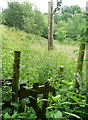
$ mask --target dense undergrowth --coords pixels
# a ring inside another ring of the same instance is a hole
[[[20,66],[20,81],[23,80],[26,82],[27,86],[32,86],[34,82],[39,82],[41,86],[45,81],[49,81],[56,89],[57,93],[57,96],[53,97],[50,94],[49,101],[49,106],[47,109],[47,118],[58,118],[67,120],[71,119],[72,120],[80,119],[87,120],[88,112],[87,114],[87,109],[88,105],[86,103],[86,94],[81,90],[80,89],[80,93],[75,93],[74,90],[74,86],[76,67],[78,51],[78,43],[67,42],[61,43],[57,41],[54,41],[54,49],[50,51],[47,50],[47,39],[38,36],[33,34],[28,34],[23,31],[17,30],[13,28],[9,28],[5,26],[1,25],[0,27],[1,31],[0,32],[2,35],[2,44],[3,42],[2,48],[3,52],[2,53],[2,60],[3,64],[2,65],[3,69],[3,73],[2,78],[5,79],[12,78],[13,69],[14,51],[21,51]],[[25,101],[24,99],[24,113],[21,114],[16,111],[12,112],[15,114],[12,116],[10,115],[11,111],[11,108],[4,108],[3,110],[3,114],[4,118],[15,118],[13,117],[19,118],[23,118],[21,117],[27,118],[36,118],[36,116],[32,108],[27,108],[26,103],[27,105],[27,100]],[[64,66],[64,77],[62,81],[59,77],[59,66]],[[8,93],[7,91],[5,94],[3,90],[3,100],[4,99],[9,99],[7,95]],[[7,87],[3,89],[8,90],[10,95],[11,94],[11,90]],[[55,102],[53,106],[51,105],[52,101],[54,101]],[[17,105],[12,104],[12,106],[16,106]],[[62,82],[62,84],[59,83]],[[84,67],[85,69],[85,64]],[[54,110],[52,109],[55,108]]]

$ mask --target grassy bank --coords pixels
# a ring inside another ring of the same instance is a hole
[[[3,78],[11,78],[12,76],[12,72],[13,56],[14,51],[18,51],[17,50],[21,51],[21,57],[20,76],[20,80],[29,80],[33,82],[36,81],[42,81],[42,82],[49,79],[56,80],[58,79],[59,67],[61,65],[65,66],[64,67],[64,76],[66,80],[73,80],[74,78],[74,74],[76,70],[77,52],[74,51],[78,49],[78,46],[74,44],[74,45],[63,44],[56,41],[54,43],[54,48],[52,51],[48,51],[47,48],[47,39],[32,34],[28,34],[22,31],[16,30],[13,29],[15,28],[8,28],[5,26],[0,26],[2,30],[2,38],[3,48],[2,46],[3,52],[2,56],[3,58]]]

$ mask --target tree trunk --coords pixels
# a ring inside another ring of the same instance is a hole
[[[48,50],[51,50],[53,47],[53,13],[52,15],[53,11],[53,1],[51,0],[51,2],[48,2]]]

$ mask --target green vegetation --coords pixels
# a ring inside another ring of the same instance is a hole
[[[58,77],[59,67],[60,65],[64,65],[65,66],[65,70],[66,74],[65,76],[67,80],[71,80],[73,77],[75,72],[76,58],[77,55],[74,52],[75,49],[78,49],[78,47],[74,45],[70,45],[66,44],[65,45],[58,43],[60,42],[55,41],[55,46],[54,50],[50,51],[51,52],[47,51],[47,40],[43,38],[33,34],[28,34],[24,32],[14,30],[14,28],[10,28],[3,26],[1,26],[2,30],[3,48],[3,68],[4,78],[11,78],[12,76],[12,66],[13,56],[13,52],[17,50],[22,51],[21,66],[21,70],[22,74],[21,75],[21,79],[25,79],[24,78],[27,80],[30,79],[30,83],[32,79],[33,83],[35,81],[39,81],[40,79],[40,83],[42,80],[43,84],[45,80],[51,79],[56,80]],[[68,71],[71,73],[68,78]],[[70,69],[73,69],[71,72]],[[62,50],[66,49],[65,50],[65,51]],[[69,62],[66,62],[67,61]],[[24,77],[25,76],[27,77]]]
[[[69,13],[75,15],[73,14],[80,13],[81,13],[81,9],[78,5],[74,5],[69,7],[67,6],[63,6],[65,7],[61,8],[63,15],[65,13]]]
[[[78,14],[73,15],[67,12],[65,12],[62,16],[58,16],[58,14],[55,15],[55,33],[54,31],[55,35],[55,39],[61,41],[67,40],[72,41],[72,40],[77,41],[85,41],[86,31],[86,18],[85,14],[81,13],[76,13]]]
[[[69,46],[67,42],[63,44],[58,42],[59,41],[55,41],[55,46],[53,50],[49,52],[47,50],[47,40],[43,38],[33,34],[28,34],[19,30],[19,31],[14,30],[14,28],[9,28],[5,26],[1,25],[3,26],[0,26],[2,30],[3,48],[3,74],[3,79],[5,79],[12,78],[13,60],[13,52],[17,50],[21,51],[21,56],[20,75],[20,81],[23,80],[26,82],[27,86],[32,86],[34,82],[38,82],[42,85],[43,85],[45,81],[50,81],[51,85],[55,86],[57,92],[57,96],[53,98],[50,94],[49,103],[49,107],[47,108],[47,112],[46,114],[48,118],[62,118],[62,114],[64,119],[67,118],[65,117],[70,118],[69,116],[77,118],[82,117],[82,115],[87,115],[86,110],[84,109],[86,105],[86,97],[83,96],[82,93],[78,94],[74,93],[74,83],[75,77],[74,79],[74,74],[76,70],[77,55],[78,45],[73,42],[74,43],[70,42]],[[5,108],[3,106],[3,114],[4,118],[15,118],[13,117],[19,118],[24,116],[26,119],[26,116],[30,118],[36,118],[36,116],[32,108],[25,108],[28,112],[28,114],[25,113],[26,111],[25,112],[20,114],[15,111],[14,112],[13,114],[16,114],[11,117],[12,112],[11,108]],[[7,92],[3,92],[3,101],[7,99],[11,99],[11,91],[9,87],[4,87],[4,90],[9,91]],[[64,65],[64,78],[62,81],[63,84],[60,84],[61,80],[59,77],[59,67],[60,65]],[[53,104],[51,104],[54,99],[55,103],[57,103],[53,106],[50,106]],[[71,110],[70,106],[74,104],[74,109],[72,108]],[[24,104],[28,104],[27,99],[25,102],[24,100]],[[9,92],[10,98],[8,98],[8,92]],[[11,103],[12,106],[17,106],[13,104]],[[54,106],[55,110],[52,109]],[[8,113],[7,114],[7,109],[8,109]]]
[[[85,15],[84,13],[80,11],[80,7],[79,6],[63,7],[62,10],[63,15],[59,16],[57,15],[59,14],[55,14],[55,22],[54,39],[55,37],[54,44],[54,49],[48,51],[47,40],[47,25],[48,27],[47,13],[45,14],[42,13],[30,3],[25,2],[22,4],[17,3],[19,2],[10,2],[7,9],[3,10],[1,15],[1,12],[0,15],[0,23],[2,23],[0,26],[0,34],[1,34],[0,38],[2,38],[2,63],[2,72],[3,74],[1,75],[2,79],[9,79],[13,77],[13,69],[14,51],[21,51],[20,64],[20,82],[23,80],[26,84],[27,87],[32,87],[34,82],[39,82],[39,85],[44,85],[45,81],[49,81],[50,85],[54,87],[56,90],[56,96],[53,97],[50,93],[49,96],[48,101],[48,105],[46,113],[47,118],[52,118],[50,119],[58,118],[62,120],[87,120],[88,112],[88,98],[85,85],[86,83],[85,62],[84,60],[83,69],[83,87],[78,89],[74,88],[75,81],[75,77],[77,60],[78,56],[79,42],[83,41],[84,43],[86,40],[86,31],[85,26],[86,20]],[[28,107],[29,102],[29,98],[25,98],[20,101],[20,103],[16,103],[12,102],[12,97],[11,85],[10,87],[7,85],[11,84],[7,81],[4,81],[4,83],[2,95],[2,115],[3,119],[14,119],[12,118],[18,119],[25,118],[23,119],[29,118],[27,119],[36,118],[36,115],[32,107]],[[63,78],[60,77],[60,72],[59,68],[60,66],[64,66]],[[41,106],[43,100],[40,94],[38,97],[38,105]],[[17,110],[21,103],[22,104],[22,108],[25,110],[21,113]]]
[[[45,30],[47,30],[47,20],[43,15],[37,8],[33,9],[34,6],[31,4],[27,2],[22,3],[24,4],[20,4],[17,2],[11,2],[9,3],[8,4],[8,8],[2,11],[4,12],[2,12],[3,18],[3,22],[5,25],[13,27],[18,28],[27,32],[33,33],[36,34],[43,36],[45,35]]]
[[[29,33],[31,33],[39,35],[44,37],[47,38],[47,34],[48,20],[47,21],[48,15],[46,14],[44,14],[39,11],[38,8],[35,8],[34,5],[31,4],[27,2],[25,2],[22,4],[21,4],[17,2],[9,2],[8,4],[8,8],[4,10],[3,10],[2,14],[3,16],[2,23],[8,26],[15,27],[15,28],[23,30]],[[55,23],[54,39],[64,42],[62,41],[66,40],[70,40],[81,41],[81,40],[85,41],[85,40],[82,36],[83,33],[86,34],[85,31],[86,21],[85,12],[81,12],[81,8],[79,6],[73,5],[75,6],[69,6],[71,7],[65,6],[61,9],[62,15],[55,14]]]

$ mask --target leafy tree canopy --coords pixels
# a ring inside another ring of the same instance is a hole
[[[81,8],[77,5],[73,5],[69,7],[68,6],[64,6],[61,10],[63,14],[66,13],[66,12],[74,15],[76,13],[81,13]]]
[[[27,2],[25,2],[21,4],[18,2],[9,2],[8,4],[8,8],[4,10],[3,10],[2,14],[3,14],[4,21],[3,22],[5,25],[17,28],[22,29],[27,32],[28,32],[40,35],[47,37],[46,33],[45,32],[45,31],[47,27],[46,19],[47,19],[36,7],[34,10],[34,6],[31,3]]]

